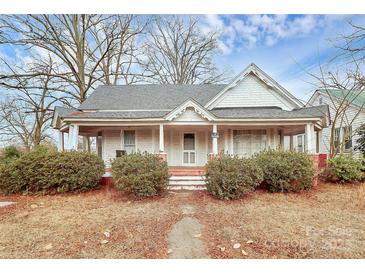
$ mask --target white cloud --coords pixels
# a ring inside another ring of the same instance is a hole
[[[325,16],[317,15],[304,15],[292,17],[285,15],[250,15],[246,16],[238,15],[205,15],[201,26],[203,34],[212,31],[219,31],[220,35],[218,44],[223,54],[229,54],[236,50],[239,51],[243,48],[253,48],[259,45],[273,46],[280,40],[296,37],[302,37],[310,34],[325,26],[328,20]]]

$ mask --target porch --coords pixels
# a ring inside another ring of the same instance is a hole
[[[179,172],[176,170],[194,170],[194,167],[204,167],[210,157],[222,153],[244,157],[249,157],[264,149],[293,149],[305,151],[309,154],[315,154],[320,151],[321,127],[314,123],[310,123],[287,121],[289,122],[266,122],[259,124],[242,123],[220,124],[215,123],[189,124],[176,124],[172,123],[156,124],[141,124],[110,126],[101,126],[81,124],[72,124],[60,130],[59,137],[59,150],[87,150],[96,152],[104,161],[107,167],[111,166],[111,161],[118,156],[134,152],[145,152],[159,154],[162,159],[166,160],[172,172]]]

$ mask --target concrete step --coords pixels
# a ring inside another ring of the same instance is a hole
[[[171,176],[170,179],[170,181],[205,181],[205,176]]]
[[[170,190],[205,190],[206,188],[206,186],[204,185],[169,185],[168,188]]]
[[[167,187],[171,190],[194,190],[205,189],[205,176],[171,176],[169,182],[169,187]]]

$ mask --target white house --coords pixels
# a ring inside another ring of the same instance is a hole
[[[204,166],[212,154],[227,153],[242,156],[249,156],[266,148],[293,148],[294,144],[293,136],[304,133],[306,137],[303,141],[306,151],[311,154],[316,153],[321,142],[321,130],[327,126],[327,106],[304,107],[300,101],[254,64],[250,64],[230,83],[226,85],[155,85],[99,86],[90,97],[76,109],[56,108],[52,123],[54,128],[58,129],[60,133],[59,150],[65,149],[65,133],[68,133],[68,140],[70,149],[78,149],[79,136],[97,137],[97,151],[108,166],[120,151],[128,153],[136,151],[159,154],[167,161],[172,175],[203,175]]]
[[[364,107],[365,103],[365,93],[358,91],[347,91],[336,89],[317,89],[308,101],[307,106],[314,106],[329,105],[329,110],[330,124],[333,124],[335,115],[340,106],[341,102],[343,102],[345,97],[349,99],[347,103],[343,104],[345,111],[335,120],[335,132],[334,136],[335,140],[335,144],[343,143],[342,152],[349,153],[360,154],[360,152],[353,150],[359,137],[357,131],[361,126],[365,124],[365,111]],[[331,127],[323,128],[322,135],[322,140],[319,152],[328,154],[330,151],[330,143]]]

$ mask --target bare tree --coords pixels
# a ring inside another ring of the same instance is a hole
[[[32,137],[34,133],[34,120],[32,121],[29,116],[26,112],[27,106],[22,103],[16,102],[16,100],[8,100],[4,102],[0,102],[0,120],[1,124],[0,137],[4,143],[9,144],[21,143],[26,150],[31,150],[33,141]]]
[[[146,55],[142,63],[142,68],[146,71],[150,81],[165,84],[193,84],[216,83],[224,80],[223,74],[218,72],[213,60],[214,55],[217,50],[217,33],[213,32],[205,35],[201,34],[197,19],[190,17],[185,21],[184,18],[176,16],[169,16],[167,17],[156,17],[153,23],[149,24],[146,41],[145,50]]]
[[[101,82],[107,85],[127,84],[128,85],[144,81],[144,73],[139,66],[140,60],[139,62],[140,57],[143,53],[140,48],[143,42],[137,43],[137,38],[144,33],[143,32],[149,20],[144,20],[147,22],[140,22],[135,16],[115,16],[113,25],[94,26],[91,31],[97,43],[102,45],[102,40],[106,38],[107,42],[103,46],[107,45],[110,38],[108,35],[111,31],[110,28],[117,29],[120,36],[109,50],[104,58],[100,61],[100,73],[99,78]],[[99,54],[106,50],[102,47],[99,47]]]
[[[337,37],[333,42],[334,47],[338,49],[336,55],[325,65],[319,65],[319,74],[309,73],[316,81],[316,87],[326,94],[330,101],[329,107],[331,111],[331,121],[329,139],[330,158],[336,156],[336,154],[344,152],[344,148],[347,141],[357,134],[360,129],[350,130],[354,122],[364,110],[365,103],[358,99],[363,98],[365,93],[364,63],[365,61],[365,28],[354,25],[350,23],[353,28],[351,33]],[[340,130],[343,128],[348,129],[340,139],[337,131],[335,130],[339,128]]]
[[[58,71],[49,71],[47,76],[56,77],[68,83],[71,87],[63,92],[81,104],[98,81],[110,82],[109,76],[114,75],[114,82],[121,78],[123,73],[130,73],[125,66],[123,72],[118,62],[118,56],[124,60],[124,52],[129,51],[125,48],[133,45],[133,37],[140,32],[140,28],[130,31],[134,17],[113,15],[1,15],[0,20],[0,43],[18,46],[23,46],[25,50],[31,51],[46,52],[59,64]],[[30,77],[39,75],[29,73],[24,76]]]
[[[10,64],[3,58],[1,64],[3,68],[7,68],[6,73],[3,73],[4,78],[0,83],[1,86],[11,91],[11,95],[1,105],[1,111],[0,116],[4,123],[4,127],[0,128],[0,132],[7,141],[16,139],[21,141],[27,149],[37,146],[43,141],[50,138],[48,133],[55,103],[59,101],[64,101],[64,97],[60,91],[66,89],[67,85],[64,81],[59,81],[59,78],[51,76],[51,71],[53,71],[57,65],[50,56],[45,60],[38,60],[37,62],[28,64]],[[34,76],[23,76],[28,73]]]

